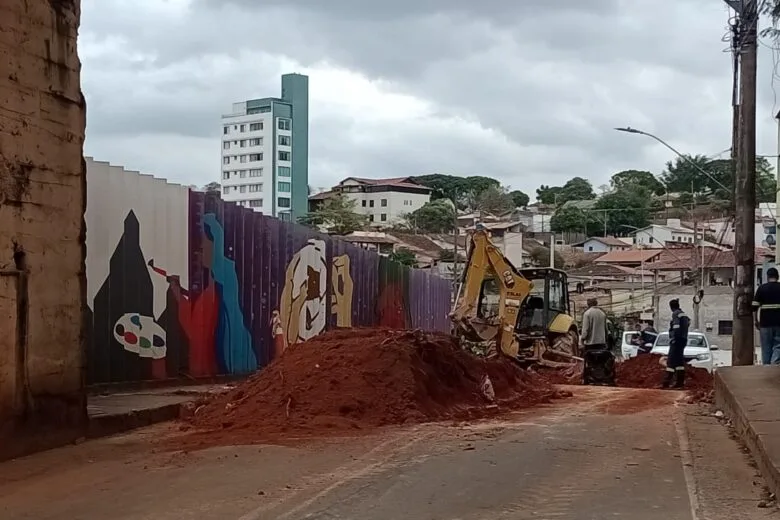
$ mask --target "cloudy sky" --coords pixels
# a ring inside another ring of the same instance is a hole
[[[218,179],[220,166],[220,117],[237,100],[280,95],[280,74],[297,71],[310,75],[310,185],[328,187],[346,176],[380,177],[440,173],[490,176],[533,195],[539,184],[561,184],[574,175],[587,177],[598,187],[617,171],[633,168],[660,172],[672,153],[645,137],[618,133],[611,128],[628,125],[655,133],[683,152],[716,155],[730,146],[730,58],[724,38],[729,15],[722,0],[368,0],[83,0],[79,50],[83,64],[82,82],[88,104],[87,155],[187,184],[201,185]],[[773,54],[767,43],[760,51],[758,129],[759,153],[776,153],[776,128],[772,115],[780,106],[772,88]]]

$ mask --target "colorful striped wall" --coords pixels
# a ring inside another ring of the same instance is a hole
[[[93,160],[88,162],[87,237],[87,279],[91,326],[88,342],[88,383],[97,384],[154,380],[203,378],[228,374],[246,374],[266,365],[289,344],[301,342],[334,327],[378,326],[449,331],[450,283],[425,270],[408,269],[374,253],[292,223],[283,222],[225,202],[215,194],[199,192]]]

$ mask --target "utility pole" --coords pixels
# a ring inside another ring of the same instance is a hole
[[[740,110],[736,172],[734,185],[735,227],[735,273],[732,365],[752,365],[754,361],[754,336],[752,302],[754,287],[754,265],[755,245],[754,230],[756,199],[755,172],[756,148],[756,88],[758,5],[756,0],[743,0],[741,5],[740,28],[740,40],[737,45],[740,61]]]

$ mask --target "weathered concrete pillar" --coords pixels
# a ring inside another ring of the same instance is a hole
[[[77,34],[80,18],[80,0],[3,0],[0,4],[0,178],[0,458],[67,441],[83,435],[86,425],[86,403],[84,379],[85,325],[83,318],[85,307],[85,169],[82,150],[85,132],[85,104],[80,85],[80,63],[77,53]]]

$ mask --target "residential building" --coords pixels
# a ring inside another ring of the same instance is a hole
[[[293,221],[308,212],[308,112],[309,108],[308,77],[300,74],[284,74],[281,79],[281,96],[249,100],[233,104],[231,113],[221,116],[222,154],[221,183],[223,199],[287,221]]]
[[[406,214],[412,213],[430,201],[431,189],[417,183],[410,177],[375,179],[348,177],[335,186],[329,191],[317,194],[309,198],[309,209],[313,210],[326,199],[337,194],[342,194],[355,202],[355,210],[367,216],[371,227],[377,228],[390,227],[400,223]]]
[[[633,233],[636,244],[648,248],[652,248],[663,249],[667,243],[679,243],[694,244],[694,233],[693,229],[684,227],[679,219],[667,219],[666,225],[652,224],[644,228],[637,230]]]
[[[574,247],[580,248],[585,252],[598,252],[607,253],[613,251],[620,251],[627,250],[632,248],[632,243],[631,239],[624,239],[609,236],[605,237],[591,237],[582,242],[571,245]]]

